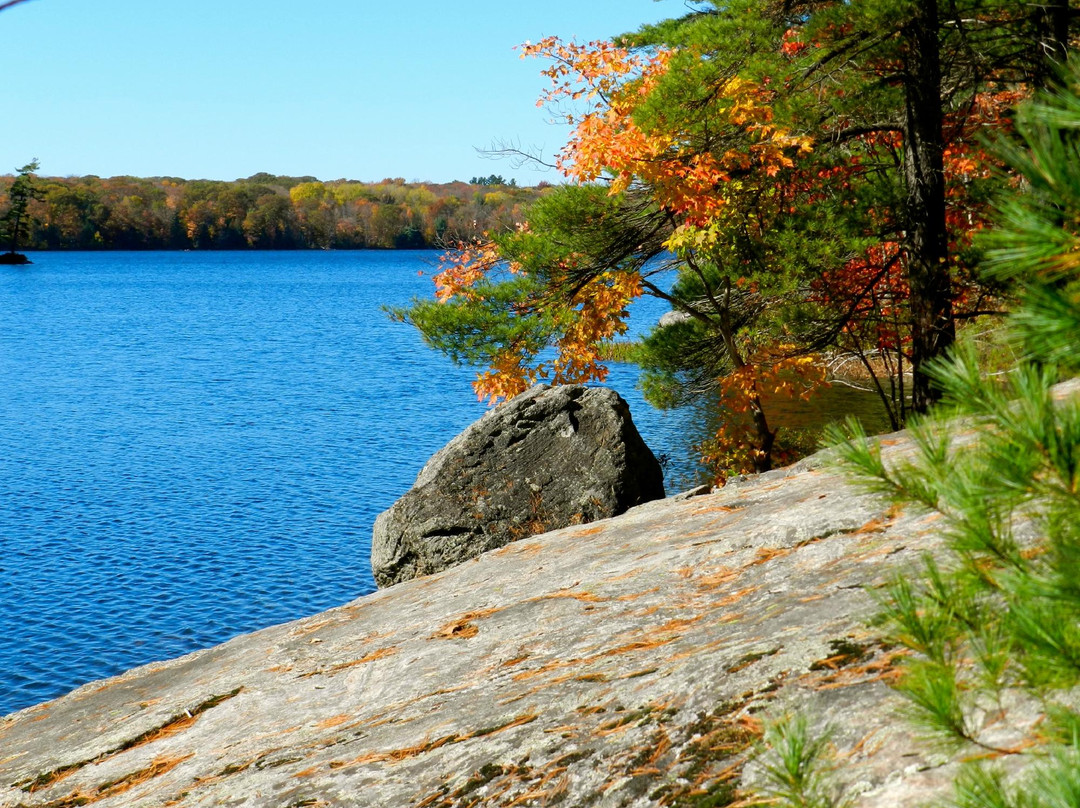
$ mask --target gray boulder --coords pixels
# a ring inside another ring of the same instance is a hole
[[[621,514],[632,506],[664,497],[662,467],[634,428],[627,403],[612,389],[538,385],[486,414],[428,460],[411,489],[375,521],[372,543],[372,566],[376,583],[382,587],[447,568],[518,539],[575,524],[581,524]]]
[[[673,325],[691,320],[692,316],[686,312],[682,311],[672,310],[662,315],[659,319],[657,325],[661,328],[665,328]]]

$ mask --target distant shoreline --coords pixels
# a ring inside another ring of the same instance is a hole
[[[229,182],[157,177],[31,177],[34,194],[26,209],[26,232],[19,245],[26,251],[80,250],[167,251],[193,250],[432,249],[484,239],[486,233],[511,230],[524,221],[526,208],[551,186],[520,187],[498,175],[448,183],[407,183],[401,177],[373,183],[342,180],[323,182],[311,177],[293,177],[259,174]],[[15,181],[14,177],[0,176],[0,198]]]

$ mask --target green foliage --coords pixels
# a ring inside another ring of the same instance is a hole
[[[945,396],[937,419],[920,421],[912,430],[916,450],[912,457],[883,460],[880,448],[855,431],[838,448],[857,480],[898,502],[937,513],[948,551],[924,562],[921,575],[897,577],[881,597],[891,639],[914,651],[899,687],[925,728],[950,745],[973,746],[1000,755],[1029,755],[1041,761],[1026,768],[1011,785],[1000,771],[973,766],[957,781],[957,804],[966,808],[1080,805],[1080,720],[1069,697],[1080,684],[1080,394],[1062,395],[1055,385],[1076,368],[1076,324],[1080,315],[1080,172],[1073,163],[1080,145],[1080,70],[1073,70],[1066,88],[1046,94],[1019,114],[1019,142],[1005,150],[1024,180],[1024,193],[1002,202],[1002,227],[986,240],[993,277],[1013,284],[1021,305],[1007,324],[1022,360],[1008,374],[989,376],[981,371],[974,347],[962,344],[948,363],[938,363],[933,373]],[[1041,725],[1012,727],[1027,740],[1003,749],[988,740],[986,717],[998,714],[1007,696],[1010,703],[1041,704],[1048,718]]]
[[[1017,343],[1023,346],[1029,359],[1048,362],[1075,371],[1080,365],[1076,349],[1076,334],[1080,332],[1080,312],[1075,304],[1080,288],[1075,247],[1080,226],[1070,212],[1080,210],[1080,140],[1076,135],[1080,113],[1080,101],[1076,93],[1077,76],[1065,76],[1061,85],[1021,112],[1016,123],[1023,145],[1003,141],[999,146],[1012,164],[1019,168],[1026,182],[1026,194],[1002,202],[1002,228],[987,235],[988,269],[993,278],[1015,284],[1024,304],[1011,320]]]
[[[767,725],[759,749],[759,761],[766,779],[766,785],[760,789],[760,796],[768,798],[769,804],[787,808],[846,808],[852,802],[844,797],[831,776],[836,764],[828,729],[812,736],[806,715],[800,713],[783,717]]]
[[[517,186],[516,180],[512,179],[508,181],[504,179],[501,175],[492,174],[485,177],[474,177],[469,181],[471,185],[484,186],[488,187],[495,186],[505,186],[513,188]]]
[[[34,172],[39,168],[39,162],[35,159],[17,170],[17,175],[8,189],[8,209],[0,219],[3,229],[0,233],[0,240],[7,241],[10,254],[15,254],[20,242],[25,240],[29,229],[28,207],[31,201],[40,194],[35,182]]]
[[[408,308],[392,310],[392,316],[416,326],[429,344],[445,352],[452,360],[479,366],[492,365],[500,355],[510,349],[524,366],[535,366],[567,325],[569,312],[560,303],[609,267],[619,267],[632,272],[661,249],[661,241],[649,231],[652,212],[635,209],[621,196],[611,197],[603,187],[562,185],[539,197],[528,209],[528,228],[514,228],[491,234],[504,262],[516,262],[520,272],[495,272],[478,283],[469,298],[454,297],[445,302],[415,298]],[[639,251],[643,242],[648,245],[645,256]]]
[[[548,346],[557,325],[549,312],[536,307],[526,312],[521,312],[521,302],[541,293],[535,279],[523,276],[516,276],[509,279],[483,282],[477,287],[478,301],[455,299],[442,303],[432,300],[415,300],[409,308],[388,310],[392,317],[415,326],[429,345],[446,353],[455,363],[478,364],[491,364],[502,351],[511,350],[524,359],[536,356]],[[512,310],[521,316],[506,316]]]
[[[686,405],[702,392],[713,388],[717,379],[732,368],[720,338],[698,319],[686,318],[655,329],[644,340],[640,360],[643,370],[642,388],[647,400],[656,407],[663,408]]]
[[[1013,783],[1008,782],[1002,769],[995,767],[967,766],[957,780],[955,804],[958,808],[1069,808],[1080,805],[1080,748],[1074,743],[1054,749],[1047,758],[1035,764]]]

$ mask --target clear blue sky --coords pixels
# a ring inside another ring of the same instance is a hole
[[[367,180],[395,177],[439,182],[497,173],[529,185],[558,177],[480,158],[474,150],[500,140],[540,147],[551,156],[565,141],[567,129],[552,125],[534,102],[544,85],[538,60],[520,60],[513,46],[548,35],[585,40],[607,37],[686,11],[681,0],[543,0],[522,3],[503,0],[303,0],[31,0],[0,13],[2,79],[0,83],[0,174],[39,157],[42,174],[56,176],[91,174],[233,179],[258,172]]]

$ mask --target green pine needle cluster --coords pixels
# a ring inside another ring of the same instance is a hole
[[[765,798],[762,803],[783,808],[848,808],[852,802],[843,795],[832,775],[836,765],[835,757],[828,730],[815,734],[811,734],[810,723],[803,713],[782,717],[766,726],[759,751],[759,761],[765,780],[765,785],[756,792],[756,797]]]

